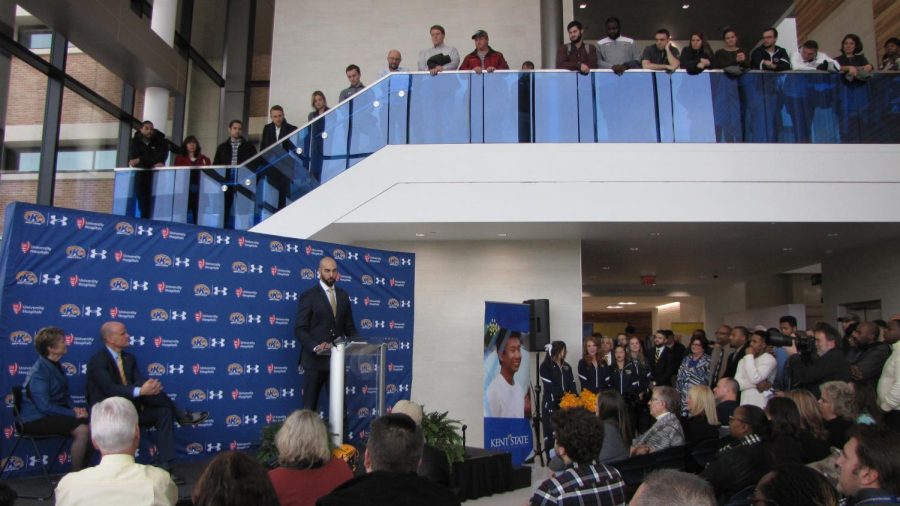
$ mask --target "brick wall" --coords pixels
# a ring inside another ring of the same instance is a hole
[[[56,183],[54,205],[61,207],[107,213],[111,212],[112,208],[113,186],[113,174],[109,173],[108,178],[96,179],[58,179]],[[0,176],[0,231],[2,235],[3,219],[6,205],[15,201],[30,203],[36,202],[37,186],[36,174],[32,180]]]

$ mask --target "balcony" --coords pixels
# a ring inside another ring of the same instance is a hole
[[[751,72],[737,78],[716,71],[693,76],[680,72],[629,71],[621,77],[607,71],[595,71],[587,75],[561,71],[481,73],[462,72],[390,74],[239,167],[170,168],[154,171],[154,219],[238,229],[250,228],[389,144],[636,143],[762,143],[875,144],[900,142],[900,73],[875,74],[867,83],[847,82],[841,75],[812,72],[765,73]],[[118,169],[116,175],[113,210],[118,214],[136,216],[133,190],[135,169]]]

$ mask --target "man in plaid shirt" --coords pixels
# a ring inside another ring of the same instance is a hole
[[[604,432],[603,425],[598,417],[584,409],[575,408],[557,411],[553,416],[553,422],[555,429],[555,450],[568,467],[541,484],[535,492],[530,501],[530,505],[575,505],[624,506],[626,502],[624,482],[617,469],[594,462],[601,450]]]

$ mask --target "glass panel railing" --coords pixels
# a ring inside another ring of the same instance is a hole
[[[748,73],[738,77],[715,71],[694,75],[636,70],[618,76],[608,71],[594,71],[587,75],[563,71],[473,73],[462,72],[390,74],[240,166],[146,170],[118,168],[115,182],[114,213],[139,216],[135,188],[152,187],[152,218],[227,228],[249,228],[329,181],[388,144],[556,143],[900,143],[900,73],[875,73],[868,82],[847,82],[842,75],[814,72]]]

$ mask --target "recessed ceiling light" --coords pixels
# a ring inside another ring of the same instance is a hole
[[[418,237],[423,237],[426,235],[423,233],[415,233],[415,236]]]
[[[648,234],[652,237],[657,237],[661,236],[661,232],[651,232]]]
[[[839,235],[839,233],[833,232],[834,233],[829,233],[828,232],[827,237],[831,238],[834,237],[838,237]]]
[[[618,302],[617,305],[623,305],[621,306],[628,305],[636,305],[636,302]]]
[[[639,251],[639,248],[637,247],[630,247],[629,250],[633,252]]]
[[[499,233],[495,235],[497,235],[497,237],[507,237],[507,234],[505,233]]]
[[[690,4],[683,4],[682,7],[684,9],[688,9],[690,6]]]
[[[605,308],[610,309],[623,309],[623,306],[615,305],[613,306],[608,306]]]
[[[609,266],[604,266],[603,265],[602,270],[607,271],[611,270],[611,267]]]
[[[585,9],[587,7],[587,3],[581,3],[580,5],[579,3],[579,8],[581,9]]]
[[[794,249],[791,247],[783,247],[782,250],[784,252],[790,252]]]

